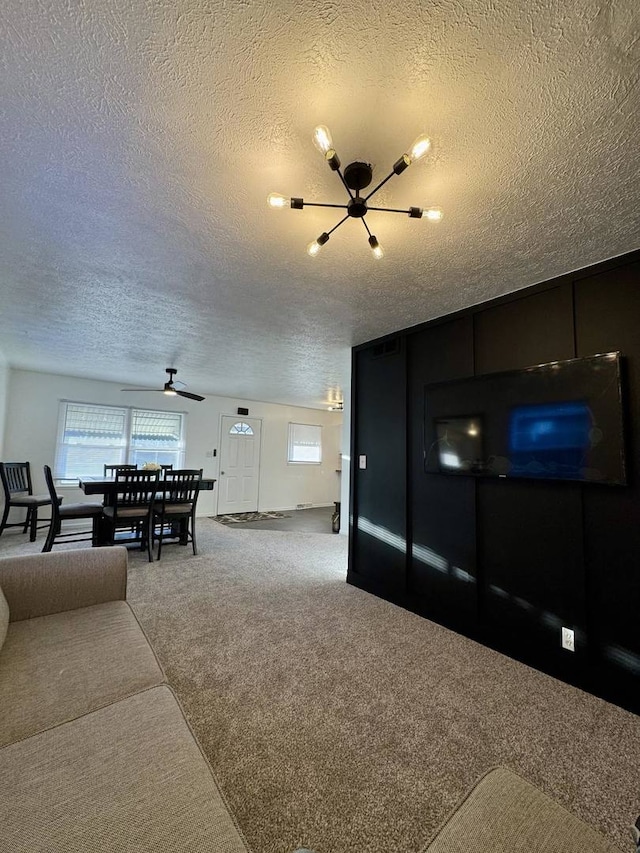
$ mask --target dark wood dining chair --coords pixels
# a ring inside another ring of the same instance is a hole
[[[38,528],[38,509],[43,506],[51,506],[51,495],[33,495],[30,462],[26,462],[10,462],[0,463],[0,475],[4,491],[4,510],[0,527],[0,536],[7,527],[22,527],[25,534],[30,529],[30,541],[36,541],[36,531],[48,526],[45,524]],[[24,522],[7,522],[11,507],[26,509],[26,517]],[[57,499],[59,504],[61,499]]]
[[[50,466],[44,465],[44,472],[45,478],[51,501],[52,511],[48,534],[42,550],[49,553],[54,545],[91,541],[93,546],[97,545],[99,525],[103,510],[102,503],[73,503],[62,506],[56,492],[54,480]],[[67,532],[62,532],[62,525],[63,521],[77,522],[84,519],[91,519],[92,525],[90,529],[74,530]]]
[[[167,540],[166,544],[179,544],[186,545],[191,541],[193,548],[193,553],[197,555],[195,528],[195,513],[202,473],[202,469],[176,469],[165,471],[165,487],[161,502],[157,503],[153,510],[152,533],[153,541],[158,543],[157,559],[161,559],[162,544]]]
[[[104,477],[114,476],[120,471],[133,470],[137,470],[137,465],[133,464],[104,464]]]
[[[156,489],[159,478],[159,472],[146,470],[123,470],[116,473],[116,492],[115,499],[111,505],[103,507],[103,517],[109,531],[111,544],[116,544],[116,535],[119,530],[127,529],[131,534],[127,539],[117,544],[126,544],[139,541],[141,550],[147,549],[149,561],[153,561],[151,527],[152,509],[156,496]]]

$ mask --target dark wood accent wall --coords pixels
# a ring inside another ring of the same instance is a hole
[[[350,541],[360,558],[352,564],[352,580],[376,592],[402,595],[405,588],[406,502],[406,377],[405,356],[402,339],[398,337],[383,345],[366,348],[354,354],[354,371],[359,377],[352,414],[353,424],[358,434],[358,458],[351,457],[359,476],[352,478],[352,504],[358,508],[358,525],[350,527]],[[360,456],[366,457],[366,468],[360,468]]]
[[[353,357],[351,517],[348,581],[585,689],[640,713],[640,468],[640,251],[354,348]],[[428,384],[617,350],[623,354],[628,486],[614,486],[538,480],[508,480],[425,473],[424,388]],[[561,648],[561,626],[575,630],[576,650],[573,654]],[[366,456],[366,468],[359,467],[360,456]]]

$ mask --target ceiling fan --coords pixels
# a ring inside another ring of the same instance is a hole
[[[167,368],[166,371],[169,376],[168,380],[164,384],[163,388],[124,388],[120,391],[154,391],[161,392],[169,396],[180,396],[198,401],[203,401],[205,397],[182,390],[186,384],[179,381],[174,383],[174,377],[177,372],[175,368]],[[180,389],[176,385],[182,386]]]

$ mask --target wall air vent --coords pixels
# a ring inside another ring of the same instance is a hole
[[[372,347],[372,358],[379,358],[396,354],[400,351],[400,337],[397,337],[376,345]]]

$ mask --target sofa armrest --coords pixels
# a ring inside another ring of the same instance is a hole
[[[111,547],[69,550],[13,557],[0,560],[0,586],[9,605],[11,622],[18,621],[126,598],[127,556],[126,547]]]

